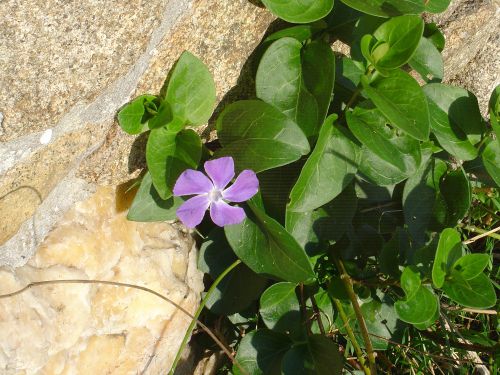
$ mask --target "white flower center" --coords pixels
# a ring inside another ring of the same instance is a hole
[[[221,190],[213,188],[208,194],[208,197],[211,203],[212,202],[217,202],[222,199],[222,194]]]

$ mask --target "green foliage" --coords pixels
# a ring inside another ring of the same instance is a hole
[[[450,357],[452,366],[467,351],[478,350],[483,361],[496,350],[498,317],[477,310],[496,308],[499,270],[497,258],[492,256],[500,237],[494,230],[500,223],[500,141],[500,87],[495,88],[489,103],[489,120],[482,117],[476,97],[465,89],[440,83],[445,78],[441,53],[446,40],[435,24],[423,22],[422,12],[438,13],[445,10],[451,1],[447,0],[333,0],[262,0],[267,9],[289,23],[267,37],[256,55],[255,97],[224,105],[215,120],[218,141],[203,146],[198,134],[184,127],[206,124],[215,104],[215,86],[204,63],[186,51],[178,60],[158,96],[140,95],[117,113],[120,126],[131,135],[149,131],[146,153],[147,169],[127,217],[132,221],[171,221],[182,199],[172,198],[172,189],[181,171],[200,168],[200,162],[223,156],[232,156],[237,172],[250,168],[258,174],[260,193],[247,202],[237,202],[247,215],[241,223],[215,228],[206,221],[198,227],[200,253],[198,268],[207,274],[206,281],[215,280],[238,259],[243,263],[218,284],[206,298],[207,322],[216,321],[219,335],[236,354],[233,374],[338,374],[357,371],[387,373],[396,369],[402,373],[426,373]],[[334,56],[329,41],[339,39],[351,46],[351,57]],[[373,350],[381,353],[374,359]]]

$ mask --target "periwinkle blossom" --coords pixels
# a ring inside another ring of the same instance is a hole
[[[205,162],[204,167],[207,177],[204,173],[191,169],[185,170],[179,177],[173,189],[173,195],[178,196],[195,195],[183,203],[176,211],[178,217],[186,227],[193,228],[201,223],[207,209],[209,209],[212,221],[220,227],[240,223],[246,218],[245,211],[240,207],[230,206],[227,202],[243,202],[254,196],[258,192],[259,184],[256,174],[251,170],[242,171],[231,186],[227,187],[235,175],[234,166],[234,161],[232,157],[223,157]]]

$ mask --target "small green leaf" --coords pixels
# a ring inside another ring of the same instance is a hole
[[[409,65],[416,71],[417,71],[426,82],[433,81],[442,81],[444,74],[444,68],[443,59],[440,53],[434,44],[429,39],[422,37],[415,52],[409,61]]]
[[[447,9],[449,5],[451,0],[427,0],[425,3],[425,10],[426,12],[435,13],[439,13],[443,12]]]
[[[407,266],[403,271],[401,278],[401,286],[405,293],[408,300],[414,297],[421,285],[420,272],[413,266]]]
[[[341,0],[342,2],[351,7],[365,13],[380,17],[392,17],[407,14],[421,14],[425,9],[423,0],[407,0],[403,1],[399,0]]]
[[[138,97],[129,103],[125,106],[119,111],[117,116],[120,127],[128,134],[138,134],[144,131],[144,127],[146,120],[144,119],[146,111],[144,106],[145,102],[150,102],[157,98],[156,96],[150,95],[143,95]]]
[[[398,69],[391,72],[389,76],[378,80],[370,85],[366,79],[362,79],[364,91],[377,107],[386,117],[392,125],[402,130],[411,136],[419,140],[427,140],[429,136],[429,112],[426,98],[419,84],[407,73]]]
[[[444,35],[435,23],[426,23],[424,28],[424,32],[423,36],[429,39],[434,45],[438,50],[440,52],[442,52],[445,46],[445,39]]]
[[[273,14],[286,21],[293,23],[309,23],[320,19],[329,14],[333,7],[334,0],[303,0],[299,1],[295,0],[291,1],[285,0],[261,0],[264,4]]]
[[[450,228],[446,228],[440,235],[438,246],[435,256],[432,271],[432,279],[434,284],[437,288],[441,288],[445,282],[445,278],[448,273],[449,267],[449,260],[450,253],[457,251],[456,249],[462,249],[462,244],[460,234],[454,229]]]
[[[487,254],[467,254],[457,260],[452,267],[452,271],[459,273],[463,279],[468,280],[472,279],[478,276],[485,269],[488,264],[490,260],[490,256]]]
[[[449,297],[456,302],[466,307],[484,309],[495,305],[497,301],[495,290],[491,281],[484,273],[481,273],[472,279],[466,280],[458,273],[453,273],[452,279],[446,281],[442,288]]]
[[[182,198],[172,197],[164,201],[158,194],[152,183],[151,175],[148,171],[144,176],[139,189],[128,212],[127,219],[131,221],[146,222],[156,222],[176,219],[176,210],[183,202]]]
[[[282,358],[292,345],[292,343],[286,335],[265,329],[259,329],[246,334],[240,342],[236,356],[238,362],[247,373],[252,375],[275,374],[280,374]],[[237,365],[233,365],[232,371],[236,375],[244,375]]]
[[[500,187],[500,144],[492,140],[487,144],[482,153],[482,160],[485,168],[488,173],[495,183]]]
[[[288,282],[279,282],[274,284],[264,291],[260,299],[260,307],[259,311],[263,321],[268,328],[274,331],[284,333],[291,334],[295,336],[300,335],[302,328],[300,305],[295,291],[297,284]]]
[[[341,128],[333,125],[337,115],[332,115],[326,120],[321,129],[317,144],[304,166],[297,181],[290,194],[290,202],[288,206],[288,210],[303,212],[313,210],[327,203],[337,196],[350,182],[354,176],[357,170],[357,147],[344,133]]]
[[[198,165],[201,155],[201,140],[198,134],[192,130],[185,130],[178,133],[171,132],[165,128],[159,128],[151,131],[146,148],[146,159],[153,183],[158,193],[162,199],[166,199],[170,197],[172,193],[172,189],[178,177],[184,170],[189,168],[196,169]]]
[[[237,256],[256,273],[265,274],[291,282],[311,282],[315,275],[310,261],[305,252],[291,235],[278,223],[267,215],[250,200],[248,203],[253,213],[247,212],[247,217],[241,224],[224,227],[227,239]]]
[[[171,107],[168,102],[165,100],[160,104],[160,106],[156,115],[151,118],[148,122],[148,125],[149,129],[153,129],[165,126],[166,125],[173,120],[173,116],[172,114]]]
[[[229,155],[233,157],[238,170],[251,169],[258,172],[292,163],[310,151],[308,141],[301,129],[291,120],[271,105],[261,101],[253,100],[235,102],[230,105],[222,112],[217,121],[217,129],[219,140],[224,147],[217,152],[217,156]]]
[[[216,100],[216,93],[215,84],[211,74],[203,62],[195,56],[185,50],[176,63],[167,82],[165,98],[171,106],[173,115],[180,118],[187,124],[195,126],[205,124],[212,114]]]
[[[395,302],[394,306],[397,314],[400,319],[408,323],[415,324],[420,324],[425,323],[433,318],[437,309],[439,308],[437,296],[432,291],[424,286],[420,286],[413,296],[409,299]]]

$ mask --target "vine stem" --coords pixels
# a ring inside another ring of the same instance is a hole
[[[463,228],[471,232],[478,233],[480,234],[467,240],[462,243],[467,244],[469,244],[474,242],[481,238],[488,236],[489,236],[496,239],[500,239],[500,235],[496,234],[496,232],[500,231],[500,226],[488,231],[475,227],[476,226],[463,225]]]
[[[367,353],[368,359],[371,375],[375,375],[377,374],[374,351],[369,334],[366,324],[362,314],[360,306],[353,288],[353,283],[345,268],[343,263],[341,259],[335,254],[333,254],[333,258],[340,273],[341,278],[353,307],[361,332]]]
[[[361,366],[363,370],[366,375],[371,375],[370,368],[366,366],[366,364],[363,353],[359,344],[349,323],[349,320],[340,300],[333,298],[333,301],[338,311],[339,315],[343,322],[348,336],[354,348],[356,355]]]
[[[221,281],[225,278],[225,276],[241,263],[241,260],[238,259],[223,271],[215,280],[203,298],[200,305],[195,313],[182,341],[171,368],[169,372],[170,375],[173,375],[183,352],[188,341],[201,313],[212,294]],[[234,363],[238,366],[240,370],[243,374],[248,374],[234,359]]]

